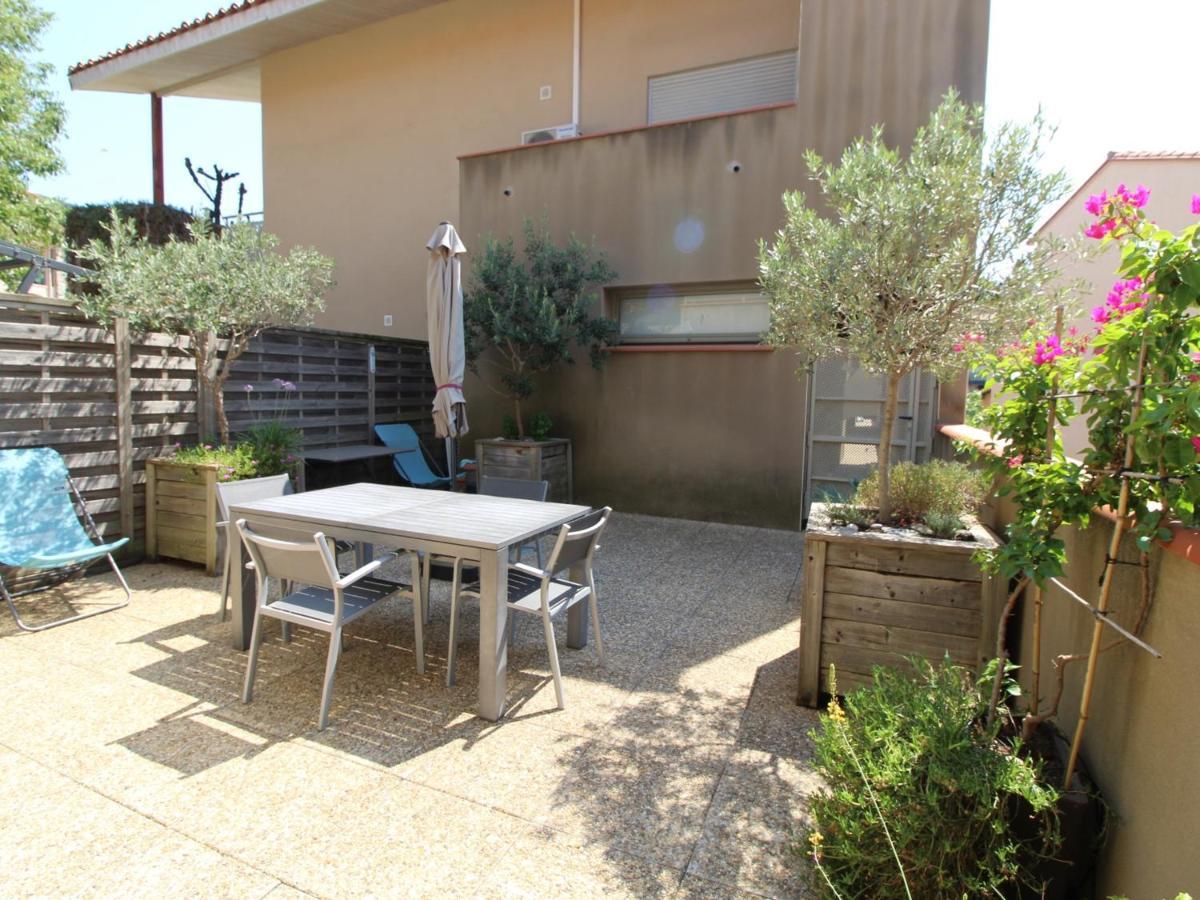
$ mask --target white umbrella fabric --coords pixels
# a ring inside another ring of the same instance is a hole
[[[426,245],[429,255],[427,274],[427,319],[431,366],[436,388],[432,409],[437,436],[447,439],[447,473],[452,479],[455,474],[453,440],[468,433],[465,397],[462,387],[466,366],[460,255],[467,251],[452,224],[443,220],[435,230]]]

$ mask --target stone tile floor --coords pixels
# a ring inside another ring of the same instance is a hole
[[[477,666],[477,617],[467,611],[455,688],[444,686],[448,612],[445,586],[435,587],[425,676],[414,673],[410,606],[392,600],[357,623],[338,672],[329,729],[315,730],[326,638],[302,630],[289,645],[273,630],[264,646],[254,702],[239,703],[245,656],[230,647],[229,627],[215,622],[218,581],[187,565],[143,564],[126,570],[136,595],[127,609],[38,634],[20,633],[4,610],[0,628],[0,890],[4,895],[315,896],[551,896],[613,894],[646,897],[798,896],[807,893],[805,865],[789,850],[815,786],[807,734],[815,715],[795,705],[801,537],[796,533],[617,514],[596,563],[607,660],[599,666],[591,650],[567,650],[558,629],[568,708],[557,711],[540,629],[530,620],[518,630],[509,668],[509,714],[500,724],[473,715]],[[113,579],[100,576],[19,601],[28,619],[49,618],[113,598]]]

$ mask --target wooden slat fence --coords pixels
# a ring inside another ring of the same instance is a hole
[[[175,444],[194,444],[214,433],[211,402],[199,389],[188,339],[160,334],[131,334],[123,322],[108,330],[81,316],[68,301],[0,293],[0,447],[52,446],[63,455],[104,538],[132,535],[131,557],[140,557],[144,543],[145,462]],[[225,392],[227,414],[234,434],[251,423],[278,416],[302,430],[306,448],[371,442],[375,422],[410,421],[427,440],[433,435],[429,412],[434,391],[425,342],[307,329],[272,329],[259,336],[235,366]],[[275,380],[294,382],[297,388],[287,399]]]
[[[234,434],[264,419],[281,419],[304,433],[306,447],[312,448],[361,443],[374,440],[372,430],[375,423],[409,421],[424,438],[432,438],[431,407],[434,387],[430,374],[427,343],[309,329],[291,331],[271,330],[258,337],[235,363],[225,391],[226,414]],[[283,391],[281,381],[296,385],[296,391]]]

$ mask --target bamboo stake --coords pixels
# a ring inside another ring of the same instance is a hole
[[[1115,563],[1127,522],[1130,492],[1130,481],[1122,478],[1115,520],[1110,540],[1100,590],[1100,595],[1095,610],[1098,615],[1094,625],[1078,719],[1064,778],[1064,790],[1069,790],[1078,760],[1089,714],[1101,641],[1105,623],[1104,617],[1108,612],[1109,602],[1115,571]],[[1147,342],[1144,335],[1140,347],[1135,383],[1142,385],[1147,352]],[[1126,430],[1123,470],[1131,469],[1134,456],[1134,440]],[[1129,418],[1130,425],[1139,413],[1143,398],[1143,389],[1139,387],[1134,396]]]
[[[1031,714],[1036,717],[1039,712],[1039,699],[1042,649],[1042,628],[1043,594],[1041,585],[1035,582],[1032,588],[1034,610],[1033,635],[1033,654],[1031,672]],[[1058,375],[1054,375],[1051,382],[1048,417],[1046,433],[1046,451],[1048,460],[1053,457],[1057,422],[1057,393],[1059,384]],[[1056,311],[1055,333],[1060,342],[1063,328],[1063,308],[1060,304]]]

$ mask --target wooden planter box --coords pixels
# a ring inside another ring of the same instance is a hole
[[[217,564],[217,508],[215,487],[219,467],[215,464],[182,464],[169,459],[149,459],[146,464],[146,554],[148,559],[156,561],[160,556],[205,564],[208,575],[215,575]]]
[[[551,439],[543,441],[528,441],[500,439],[484,439],[476,442],[476,460],[478,477],[503,477],[527,480],[547,480],[550,484],[547,499],[552,502],[573,503],[572,445],[570,439]]]
[[[1003,606],[1007,584],[982,573],[972,557],[976,550],[998,546],[996,535],[981,525],[973,526],[974,541],[943,540],[892,531],[844,534],[825,523],[822,503],[813,505],[805,538],[805,562],[800,654],[799,703],[815,707],[822,692],[828,693],[828,665],[835,664],[839,694],[870,681],[873,666],[904,666],[904,657],[917,656],[939,663],[947,652],[952,661],[978,672],[994,655],[999,613]]]

